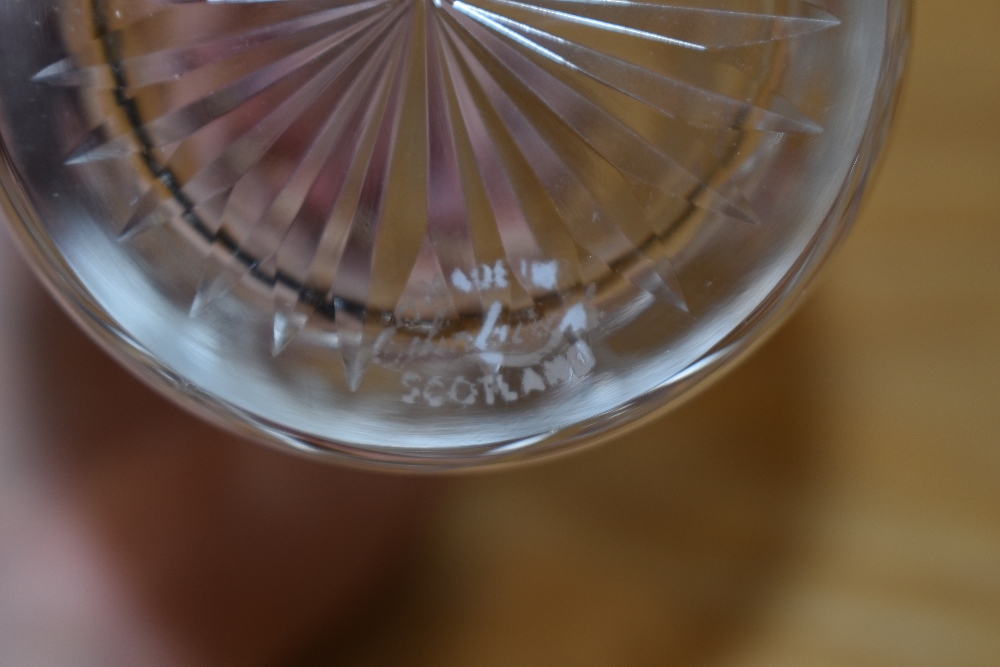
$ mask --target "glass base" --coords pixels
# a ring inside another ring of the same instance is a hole
[[[404,467],[456,467],[542,454],[596,437],[674,400],[734,357],[774,322],[847,226],[886,129],[906,49],[908,3],[897,0],[688,0],[661,2],[569,0],[273,0],[269,1],[45,0],[5,6],[0,27],[0,123],[5,161],[2,182],[12,221],[40,269],[78,318],[134,369],[193,408],[243,432],[317,455]]]

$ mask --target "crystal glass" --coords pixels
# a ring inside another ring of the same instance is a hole
[[[449,468],[525,458],[592,441],[673,402],[740,354],[779,319],[849,224],[887,128],[906,52],[909,2],[896,0],[36,0],[4,3],[0,9],[0,186],[8,218],[35,266],[78,321],[142,377],[201,414],[244,433],[315,456],[397,467]]]

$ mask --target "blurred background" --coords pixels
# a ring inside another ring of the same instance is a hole
[[[318,466],[227,436],[179,411],[128,376],[83,337],[48,299],[0,231],[0,666],[288,666],[451,665],[960,666],[1000,666],[1000,42],[1000,4],[993,0],[917,1],[915,46],[909,82],[889,152],[855,230],[796,315],[756,354],[705,393],[638,432],[569,458],[508,472],[441,479],[386,476]]]

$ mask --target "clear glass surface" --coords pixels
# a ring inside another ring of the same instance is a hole
[[[0,7],[0,180],[9,218],[36,266],[80,322],[135,371],[200,413],[248,434],[319,456],[401,467],[466,467],[542,454],[594,439],[670,403],[733,359],[779,318],[848,225],[885,133],[905,56],[909,3],[901,0],[360,0],[33,0]]]

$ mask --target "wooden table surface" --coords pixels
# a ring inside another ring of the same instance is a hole
[[[237,665],[455,666],[985,667],[1000,666],[1000,4],[994,0],[917,0],[916,36],[910,81],[887,158],[854,232],[798,313],[758,353],[704,394],[640,432],[573,457],[511,472],[431,482],[329,471],[222,436],[169,407],[102,358],[50,305],[22,318],[16,305],[44,300],[20,267],[0,284],[0,666]],[[0,269],[18,263],[0,243]],[[99,376],[100,392],[76,385]]]
[[[918,1],[911,75],[889,152],[854,233],[822,276],[810,300],[764,350],[706,394],[643,431],[575,458],[511,474],[463,481],[441,518],[408,598],[394,604],[390,620],[372,624],[351,665],[710,665],[775,667],[860,666],[1000,666],[1000,4],[994,0]]]

